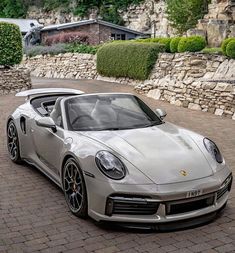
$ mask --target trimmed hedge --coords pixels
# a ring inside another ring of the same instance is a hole
[[[228,46],[229,42],[235,39],[235,37],[230,37],[232,38],[228,38],[224,40],[221,46],[223,54],[226,55],[227,55],[226,48],[227,50],[227,44]]]
[[[197,52],[203,50],[206,46],[206,42],[205,38],[204,38],[200,36],[193,36],[189,37],[184,37],[179,41],[178,48],[178,52]]]
[[[207,47],[203,49],[202,52],[202,53],[207,54],[218,55],[222,55],[223,53],[222,54],[222,50],[219,46],[219,48],[209,48]]]
[[[153,67],[156,62],[157,57],[159,52],[165,52],[165,46],[160,44],[154,43],[132,42],[120,43],[110,43],[106,44],[99,49],[97,53],[97,70],[99,74],[110,77],[128,77],[134,79],[140,80],[144,80],[148,78]]]
[[[170,49],[170,45],[172,38],[149,38],[145,39],[138,39],[134,41],[138,42],[142,42],[147,43],[147,42],[150,43],[148,42],[153,43],[157,43],[165,45],[165,51],[169,53],[171,52]]]
[[[227,45],[226,50],[227,57],[228,56],[232,58],[235,59],[235,39],[231,40],[230,41]]]
[[[170,51],[171,53],[175,53],[178,52],[178,46],[179,42],[181,39],[181,37],[175,37],[171,39],[170,46]]]
[[[23,55],[22,37],[21,34],[19,27],[17,25],[4,22],[0,22],[0,65],[5,66],[12,66],[21,62]]]

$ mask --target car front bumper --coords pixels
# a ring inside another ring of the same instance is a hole
[[[210,177],[197,180],[173,184],[163,185],[150,184],[144,185],[132,185],[99,181],[93,178],[86,178],[88,189],[88,215],[97,221],[112,221],[120,223],[128,223],[156,224],[169,223],[201,217],[200,219],[205,220],[202,218],[216,212],[223,208],[227,202],[232,182],[232,176],[229,169],[227,167]]]

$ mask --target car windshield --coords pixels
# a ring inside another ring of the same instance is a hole
[[[69,98],[65,102],[65,109],[67,120],[68,125],[68,129],[74,131],[91,131],[114,130],[134,129],[148,127],[156,125],[163,123],[156,114],[141,100],[137,97],[132,95],[124,94],[101,94],[99,95],[85,95]]]

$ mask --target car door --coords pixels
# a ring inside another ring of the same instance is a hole
[[[36,123],[36,119],[37,121],[38,117],[36,117],[31,127],[31,133],[33,141],[36,154],[38,158],[47,168],[49,173],[53,175],[54,177],[58,178],[60,175],[60,164],[61,156],[64,145],[64,129],[58,126],[56,127],[57,131],[53,133],[52,129],[39,126]]]

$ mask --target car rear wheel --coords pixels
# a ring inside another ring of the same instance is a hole
[[[65,164],[64,166],[63,173],[63,187],[66,201],[68,205],[71,212],[75,215],[81,218],[86,218],[88,213],[87,209],[88,209],[86,188],[84,178],[81,170],[74,159],[73,158],[69,158]]]
[[[22,158],[21,160],[20,153],[19,140],[17,130],[14,122],[11,120],[8,125],[7,130],[7,140],[8,152],[11,160],[16,163],[22,163]]]

